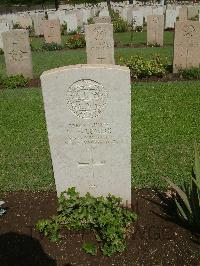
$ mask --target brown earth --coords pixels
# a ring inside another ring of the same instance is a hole
[[[200,264],[200,232],[195,232],[176,224],[174,218],[166,214],[166,207],[165,202],[166,198],[163,193],[159,196],[157,192],[153,190],[146,189],[144,190],[133,191],[132,196],[133,209],[137,212],[139,218],[133,226],[131,231],[127,240],[127,248],[123,253],[114,255],[110,257],[105,257],[99,252],[97,256],[92,256],[84,253],[81,249],[82,243],[94,241],[94,236],[90,231],[74,232],[69,231],[63,234],[63,239],[57,243],[53,243],[35,231],[34,226],[39,219],[52,217],[51,215],[56,214],[57,204],[56,192],[14,192],[0,193],[0,199],[6,202],[7,213],[0,218],[0,266],[15,266],[22,265],[26,266],[33,265],[69,265],[101,265],[120,265],[139,265],[144,266],[149,265],[188,265],[196,266]],[[173,207],[169,205],[168,214],[173,213]]]

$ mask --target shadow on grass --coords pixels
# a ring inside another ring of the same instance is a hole
[[[0,265],[3,266],[29,266],[34,266],[38,265],[47,266],[52,266],[57,265],[55,261],[44,252],[41,245],[39,241],[31,237],[26,235],[11,232],[0,235]]]

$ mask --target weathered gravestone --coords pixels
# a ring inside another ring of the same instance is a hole
[[[132,24],[134,29],[136,29],[138,27],[143,27],[143,14],[142,10],[136,10],[138,11],[133,10],[132,13]]]
[[[34,14],[32,15],[31,15],[33,22],[35,34],[37,36],[42,36],[43,34],[42,22],[45,20],[45,15],[43,14]]]
[[[53,43],[61,44],[61,38],[60,23],[58,19],[54,19],[56,20],[45,20],[42,22],[42,26],[45,40],[46,43],[50,43],[55,42]]]
[[[179,21],[186,21],[188,18],[188,10],[187,6],[185,6],[179,9]]]
[[[93,24],[85,26],[86,49],[87,55],[87,63],[90,64],[115,64],[114,57],[114,48],[113,29],[113,25],[109,23],[100,23],[98,24]]]
[[[75,12],[69,12],[66,14],[61,16],[62,18],[63,24],[65,24],[66,22],[67,26],[67,32],[69,32],[76,31],[78,27],[78,23],[77,16]]]
[[[3,49],[3,45],[2,34],[4,32],[9,31],[10,27],[8,23],[6,22],[0,22],[0,48]]]
[[[164,16],[162,15],[149,15],[151,16],[147,16],[147,44],[150,45],[156,45],[163,46],[163,42],[164,28]]]
[[[22,74],[26,77],[28,77],[32,78],[33,76],[32,65],[31,50],[29,40],[29,35],[27,30],[19,29],[2,33],[4,52],[6,65],[7,75],[13,75]]]
[[[197,21],[180,21],[175,23],[175,28],[174,49],[173,73],[177,73],[179,70],[194,67],[200,67],[200,23]]]
[[[131,127],[130,123],[131,119],[130,76],[130,72],[128,68],[114,65],[75,65],[51,70],[43,73],[41,77],[43,95],[48,134],[52,160],[57,192],[58,196],[63,191],[70,187],[76,187],[79,192],[83,195],[88,192],[95,196],[106,196],[110,193],[122,197],[124,204],[131,205]]]
[[[197,15],[198,17],[199,11],[199,6],[188,6],[187,10],[188,8],[188,19],[195,18]]]
[[[94,23],[111,23],[111,17],[109,16],[102,16],[100,17],[94,17],[93,21],[94,19]]]
[[[172,9],[168,9],[170,10],[166,10],[165,23],[165,29],[174,29],[177,16],[177,11]]]

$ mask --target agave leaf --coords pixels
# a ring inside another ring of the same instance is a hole
[[[186,216],[188,215],[184,212],[184,210],[178,202],[176,198],[175,201],[175,202],[180,214],[184,219],[184,220],[188,221],[190,219]]]
[[[194,168],[195,178],[198,184],[200,185],[200,158],[199,153],[197,148],[197,144],[195,142],[195,159]]]
[[[163,178],[178,194],[183,201],[183,202],[190,213],[192,212],[188,198],[186,194],[175,184],[167,177],[163,177]]]

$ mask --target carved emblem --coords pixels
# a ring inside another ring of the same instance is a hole
[[[78,117],[85,119],[91,119],[96,117],[100,115],[103,111],[105,107],[107,98],[107,92],[103,86],[103,85],[95,81],[87,79],[83,79],[75,82],[68,88],[67,95],[67,105],[71,112]]]
[[[183,33],[184,37],[189,38],[193,37],[193,35],[195,31],[195,27],[192,25],[187,25],[186,27],[185,25],[183,32],[184,30],[184,35]]]

